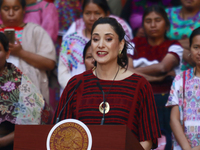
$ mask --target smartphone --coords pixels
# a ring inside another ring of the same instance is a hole
[[[10,43],[14,44],[15,42],[15,29],[6,29],[5,28],[4,33],[8,39]]]

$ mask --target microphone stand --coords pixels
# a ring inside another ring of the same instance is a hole
[[[99,82],[97,82],[97,84],[98,88],[102,91],[103,97],[103,106],[104,106],[103,110],[104,108],[103,112],[103,116],[101,122],[100,126],[101,125],[103,125],[105,120],[105,100],[106,102],[105,98],[105,94]]]
[[[73,95],[75,91],[79,86],[82,82],[82,80],[80,80],[76,85],[72,93],[66,102],[59,114],[56,120],[56,122],[57,124],[60,120],[60,116],[66,106]]]

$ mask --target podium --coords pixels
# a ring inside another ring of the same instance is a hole
[[[144,150],[138,141],[134,136],[130,130],[126,125],[89,125],[86,127],[88,127],[92,135],[92,150]],[[15,150],[46,150],[46,143],[47,137],[49,132],[53,126],[54,125],[15,125],[14,149]]]

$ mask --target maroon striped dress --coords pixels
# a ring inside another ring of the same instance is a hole
[[[156,147],[157,143],[157,138],[161,136],[157,114],[156,107],[152,90],[151,86],[146,79],[141,76],[134,74],[122,80],[118,81],[101,80],[96,77],[91,70],[75,76],[71,78],[63,92],[53,119],[51,123],[55,123],[58,115],[65,103],[72,93],[76,84],[77,84],[79,80],[83,81],[70,100],[68,104],[61,115],[60,120],[68,118],[72,118],[77,119],[83,122],[88,125],[97,124],[101,124],[102,114],[99,110],[99,105],[103,100],[103,96],[102,91],[98,87],[96,83],[99,82],[102,88],[105,93],[106,100],[110,106],[110,110],[105,116],[105,124],[119,125],[124,124],[128,126],[139,141],[153,140],[153,147]],[[111,84],[112,86],[110,90]]]

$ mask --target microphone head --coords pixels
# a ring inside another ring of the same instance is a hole
[[[96,83],[98,87],[102,92],[103,90],[99,82]]]

